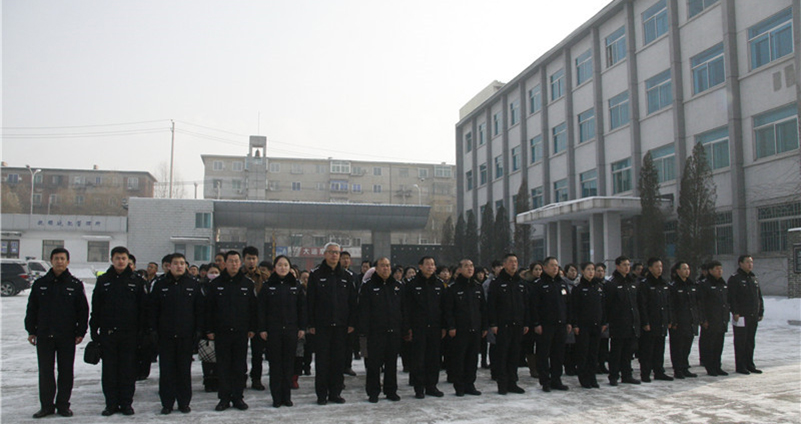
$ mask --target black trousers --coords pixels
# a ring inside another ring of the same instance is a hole
[[[150,376],[152,362],[157,350],[153,343],[149,341],[149,337],[140,337],[138,341],[137,354],[137,379],[145,379]]]
[[[74,377],[75,337],[71,335],[58,337],[37,337],[37,353],[39,381],[39,392],[40,404],[43,409],[55,406],[59,408],[69,408],[71,393],[73,386]],[[58,378],[56,381],[55,372],[56,362],[58,367]]]
[[[734,335],[734,342],[736,371],[755,369],[754,359],[755,337],[758,326],[758,321],[756,317],[740,317],[740,320],[745,319],[745,327],[733,327]]]
[[[725,329],[702,329],[699,339],[699,348],[703,359],[702,361],[707,371],[715,372],[721,368],[721,357],[724,343]]]
[[[179,408],[189,406],[192,397],[191,376],[191,368],[194,343],[194,337],[179,337],[175,338],[159,337],[159,370],[160,374],[159,381],[159,391],[162,407],[173,408],[177,399]]]
[[[566,333],[566,325],[559,324],[555,325],[547,325],[542,325],[542,334],[538,335],[536,344],[537,366],[539,381],[542,386],[550,385],[553,382],[560,382],[564,360]]]
[[[618,380],[621,376],[624,378],[632,378],[631,358],[636,344],[636,338],[632,337],[610,337],[610,343],[609,366],[609,381]]]
[[[294,364],[298,341],[298,329],[293,328],[278,330],[268,331],[268,338],[267,343],[271,344],[268,351],[269,371],[270,380],[269,383],[272,398],[274,403],[280,403],[291,401],[291,388],[294,371]]]
[[[595,376],[596,369],[598,362],[598,353],[600,342],[600,326],[594,325],[584,325],[579,327],[579,333],[576,337],[576,341],[574,346],[574,350],[577,374],[580,382],[592,382],[596,381]]]
[[[397,331],[383,332],[371,332],[367,337],[367,356],[365,361],[367,370],[366,383],[366,392],[369,397],[377,396],[381,393],[380,371],[383,366],[384,372],[383,392],[387,395],[396,394],[398,386],[397,381],[397,359],[401,346],[401,334]]]
[[[221,333],[215,334],[215,351],[217,363],[216,369],[218,376],[218,398],[222,400],[229,400],[242,399],[246,382],[247,368],[248,338],[246,332],[234,332],[232,333]]]
[[[643,376],[650,376],[652,371],[656,375],[665,375],[664,363],[665,343],[665,336],[662,336],[660,331],[653,329],[650,331],[642,331],[639,341],[639,359],[641,374]]]
[[[453,381],[454,389],[458,392],[463,392],[468,389],[473,388],[476,380],[479,350],[482,342],[481,331],[477,330],[457,329],[455,337],[451,339],[447,353],[449,368],[449,375]]]
[[[324,399],[340,396],[344,382],[344,372],[350,352],[350,339],[346,327],[340,326],[330,327],[317,327],[314,341],[316,351],[315,362],[315,389],[318,399]],[[307,337],[306,349],[310,348]]]
[[[101,333],[100,340],[102,352],[102,386],[107,408],[114,408],[118,407],[122,408],[132,405],[135,389],[135,383],[137,375],[137,337],[136,332],[117,331],[110,334]]]
[[[257,335],[250,339],[251,359],[251,366],[249,375],[252,380],[259,381],[261,380],[263,372],[263,362],[265,355],[265,351],[266,343]]]
[[[689,358],[694,338],[693,333],[685,329],[685,331],[671,329],[669,330],[670,338],[670,355],[672,364],[674,371],[688,371],[690,367]]]
[[[492,365],[499,388],[506,388],[518,381],[518,376],[517,372],[522,339],[523,335],[523,327],[518,324],[513,326],[502,326],[498,327],[498,332],[496,336],[496,353],[495,358],[492,358]]]
[[[442,328],[416,328],[412,330],[412,336],[410,354],[410,377],[416,391],[435,386],[438,382],[442,362],[440,353],[442,344]]]

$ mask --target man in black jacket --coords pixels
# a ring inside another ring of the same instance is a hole
[[[736,371],[741,374],[759,373],[763,372],[756,368],[754,362],[755,337],[759,321],[763,320],[764,312],[764,304],[758,280],[753,272],[753,258],[749,255],[743,255],[738,259],[739,269],[728,279],[729,299],[734,326],[734,339]]]
[[[384,257],[378,259],[372,277],[362,286],[359,296],[359,334],[367,337],[367,349],[366,366],[367,370],[366,391],[371,403],[378,403],[378,396],[381,391],[380,372],[383,366],[384,372],[383,392],[390,401],[399,401],[400,397],[397,393],[397,358],[400,350],[401,338],[401,330],[409,327],[405,322],[406,316],[401,284],[392,278],[392,271],[389,259]]]
[[[29,295],[25,319],[25,328],[28,334],[28,342],[36,346],[39,375],[39,396],[41,409],[32,416],[38,419],[53,414],[57,409],[59,415],[69,417],[73,415],[70,409],[70,400],[74,376],[73,372],[74,366],[75,346],[81,343],[86,333],[89,308],[82,282],[71,275],[67,268],[69,264],[69,252],[63,248],[56,248],[51,253],[50,260],[52,267],[45,275],[34,282]],[[57,383],[53,369],[57,362],[58,368],[58,378]]]
[[[702,315],[704,319],[699,340],[699,345],[704,357],[704,365],[709,376],[724,376],[729,374],[721,368],[721,356],[723,348],[724,337],[728,327],[730,309],[728,301],[728,293],[726,282],[722,277],[723,273],[722,264],[718,261],[712,261],[707,264],[708,274],[699,287],[700,291],[699,302]]]
[[[597,359],[601,333],[606,329],[606,322],[602,280],[595,277],[595,265],[591,262],[581,263],[582,276],[578,284],[571,293],[571,323],[573,327],[573,331],[576,336],[575,351],[577,367],[577,375],[582,388],[599,388],[596,377]]]
[[[340,246],[335,243],[327,243],[324,249],[324,262],[310,272],[307,291],[309,333],[315,336],[315,388],[318,404],[325,405],[329,400],[336,403],[344,403],[341,393],[344,382],[344,374],[350,351],[348,335],[353,332],[356,324],[356,307],[357,295],[354,287],[352,274],[340,265]]]
[[[129,257],[128,248],[117,246],[111,250],[112,266],[98,278],[93,292],[90,324],[92,339],[99,342],[102,348],[102,385],[107,407],[102,411],[102,416],[109,416],[119,411],[126,415],[134,415],[132,405],[137,374],[137,341],[147,325],[147,319],[145,281],[132,271],[128,265]]]
[[[271,273],[262,271],[259,265],[259,251],[257,247],[253,246],[247,246],[242,250],[243,262],[243,270],[248,278],[254,282],[255,291],[258,298],[258,296],[264,283],[269,277]],[[250,339],[251,359],[251,367],[250,372],[251,384],[251,388],[258,391],[264,391],[265,387],[262,383],[263,365],[266,343],[259,337],[254,337]]]
[[[496,278],[490,284],[488,296],[488,313],[490,330],[496,335],[496,358],[492,360],[492,366],[495,371],[499,394],[505,395],[509,392],[516,393],[522,393],[526,391],[517,385],[518,377],[517,371],[519,359],[522,336],[529,331],[529,302],[527,290],[525,284],[517,274],[518,260],[516,254],[510,253],[504,256],[502,269]]]
[[[203,298],[199,282],[189,275],[186,269],[187,264],[183,253],[172,254],[170,269],[164,277],[156,282],[151,293],[151,328],[157,332],[158,338],[159,364],[160,375],[159,382],[159,394],[162,406],[161,414],[170,414],[177,399],[179,412],[187,413],[191,410],[189,405],[192,396],[191,381],[191,368],[193,351],[198,334],[202,330]]]
[[[215,349],[219,379],[218,396],[220,400],[214,410],[221,411],[228,409],[231,405],[242,411],[249,407],[243,400],[243,393],[246,383],[248,340],[255,335],[258,325],[258,307],[254,284],[245,274],[241,267],[241,256],[239,252],[232,250],[225,253],[225,268],[218,277],[211,282],[211,290],[206,299],[206,318],[204,323],[207,339],[215,341]]]
[[[539,281],[532,288],[530,309],[532,322],[531,326],[538,337],[536,347],[538,378],[544,392],[550,392],[552,388],[558,390],[565,391],[569,388],[562,383],[561,379],[565,348],[565,342],[567,333],[573,330],[568,320],[570,313],[570,302],[568,285],[559,275],[559,267],[558,260],[554,257],[547,257],[543,262],[543,273]]]
[[[618,386],[618,378],[622,377],[621,382],[631,384],[640,384],[639,380],[633,378],[632,373],[631,360],[636,342],[640,334],[640,317],[637,300],[637,284],[630,272],[631,264],[630,259],[624,256],[620,256],[615,259],[616,269],[610,281],[605,284],[604,291],[610,336],[609,377],[610,385]]]
[[[639,342],[639,358],[642,382],[650,382],[652,370],[656,380],[673,381],[672,377],[666,375],[664,365],[665,338],[671,325],[671,314],[670,291],[669,283],[662,277],[663,271],[663,264],[660,258],[653,257],[648,259],[646,275],[641,280],[638,290],[638,303],[642,330]]]
[[[689,356],[694,338],[698,333],[698,329],[702,321],[701,312],[698,305],[698,286],[690,277],[691,272],[688,263],[680,261],[673,266],[675,275],[671,283],[671,313],[672,327],[670,331],[670,354],[675,378],[682,379],[686,377],[697,377],[697,374],[690,372]]]

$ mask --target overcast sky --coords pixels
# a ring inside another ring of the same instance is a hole
[[[611,0],[382,1],[378,0],[328,1],[166,1],[2,0],[2,160],[13,166],[88,168],[149,171],[157,177],[170,156],[170,119],[175,120],[176,171],[183,181],[203,181],[201,154],[246,155],[249,134],[265,135],[268,141],[267,156],[455,163],[454,130],[460,108],[493,80],[508,81],[608,4]]]

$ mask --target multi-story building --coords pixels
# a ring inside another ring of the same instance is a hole
[[[88,215],[127,216],[126,205],[129,197],[153,197],[156,180],[150,173],[142,171],[121,171],[101,170],[96,166],[91,170],[47,168],[9,167],[3,162],[2,171],[2,205],[3,213],[21,213],[49,215]]]
[[[697,143],[704,145],[717,191],[716,257],[733,271],[737,255],[748,252],[756,256],[764,282],[786,286],[786,229],[801,225],[801,183],[798,126],[799,74],[799,35],[801,11],[797,0],[616,0],[500,88],[490,87],[480,104],[462,111],[456,130],[458,213],[473,211],[480,220],[480,207],[505,205],[510,221],[533,225],[535,256],[555,255],[564,263],[583,260],[606,261],[635,251],[636,216],[640,211],[637,184],[644,154],[650,151],[658,169],[661,195],[673,200],[666,230],[669,253],[674,251],[679,182],[687,158]],[[525,181],[529,191],[531,210],[513,214],[513,198]],[[773,292],[785,294],[787,289],[778,287]]]

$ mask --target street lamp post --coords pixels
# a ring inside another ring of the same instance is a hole
[[[413,187],[415,187],[418,191],[418,205],[422,206],[422,193],[421,188],[418,184],[414,184]]]
[[[29,171],[31,174],[31,184],[30,205],[30,215],[34,214],[33,213],[33,203],[34,187],[35,175],[43,171],[41,169],[37,169],[35,170],[30,167],[30,165],[26,165],[26,167]]]

